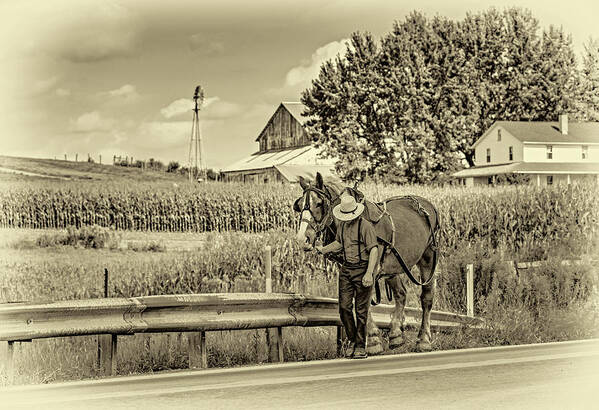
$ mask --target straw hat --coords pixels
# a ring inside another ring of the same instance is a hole
[[[333,215],[338,219],[342,221],[350,221],[356,218],[361,215],[364,210],[364,205],[361,203],[357,203],[354,197],[350,195],[345,194],[341,196],[341,203],[334,207],[333,211]]]

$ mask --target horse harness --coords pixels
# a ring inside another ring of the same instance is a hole
[[[314,217],[311,219],[306,219],[303,215],[303,211],[310,210],[310,197],[311,196],[307,195],[302,211],[300,215],[300,222],[306,222],[309,227],[313,229],[316,234],[323,234],[327,227],[333,234],[334,232],[331,227],[332,218],[331,213],[328,209],[323,209],[323,214],[324,216],[320,222],[315,221]],[[327,208],[337,199],[332,197],[332,196],[328,190],[321,189],[314,187],[309,187],[305,189],[305,193],[309,192],[313,192],[320,196],[322,196],[328,200]]]
[[[381,212],[377,219],[371,221],[373,225],[378,224],[386,216],[391,227],[391,241],[377,235],[377,241],[383,245],[383,251],[380,256],[379,266],[382,266],[385,256],[390,253],[394,255],[402,268],[410,280],[415,284],[419,286],[425,286],[431,283],[434,275],[431,275],[428,280],[421,282],[415,278],[410,269],[405,262],[395,245],[395,237],[396,229],[395,224],[387,208],[387,204],[392,201],[401,200],[406,200],[410,201],[411,207],[421,216],[425,219],[430,231],[429,241],[428,245],[433,251],[432,272],[434,273],[437,262],[437,243],[436,234],[439,229],[438,222],[433,229],[433,226],[430,219],[430,214],[414,196],[395,196],[375,204]],[[322,234],[327,227],[332,233],[334,233],[331,227],[332,218],[331,213],[328,209],[323,209],[324,218],[318,222],[313,219],[309,220],[303,217],[303,212],[299,223],[306,222],[317,234]],[[312,191],[328,200],[327,208],[336,200],[332,196],[328,191],[314,187],[309,187],[304,191],[308,192]],[[377,304],[380,303],[380,289],[378,280],[386,277],[388,275],[380,275],[374,279]],[[302,211],[306,210],[310,211],[310,196],[308,195],[304,204]],[[361,241],[360,234],[361,230],[359,225],[358,230],[358,253],[361,261],[361,256],[360,245]],[[392,296],[389,286],[387,284],[386,291],[389,301]],[[344,260],[346,260],[345,247],[342,242],[344,255]],[[361,215],[358,223],[361,223],[362,216]]]
[[[390,241],[377,235],[377,239],[383,246],[383,251],[380,257],[379,266],[383,265],[384,259],[387,254],[391,253],[395,256],[405,273],[412,282],[418,286],[425,286],[431,283],[433,279],[435,270],[437,263],[437,243],[436,234],[439,229],[438,222],[433,229],[429,213],[415,197],[411,196],[396,196],[387,199],[382,202],[375,204],[382,212],[373,224],[378,224],[384,217],[388,218],[391,229],[391,239]],[[394,222],[387,208],[388,203],[396,200],[406,200],[410,201],[411,206],[420,216],[424,218],[429,228],[429,242],[427,246],[433,250],[432,270],[433,274],[426,281],[421,282],[414,276],[401,255],[395,245],[395,236],[396,230]],[[375,300],[374,304],[380,303],[381,295],[379,280],[390,276],[379,274],[375,281]],[[392,294],[389,286],[386,282],[386,291],[388,300],[392,300]]]

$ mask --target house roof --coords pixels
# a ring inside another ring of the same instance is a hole
[[[514,163],[491,165],[471,167],[452,174],[452,176],[461,178],[474,177],[481,177],[511,173],[532,174],[543,173],[552,174],[599,174],[599,163],[587,162],[568,163],[546,162],[526,163],[528,162],[514,162]]]
[[[568,127],[568,134],[565,135],[561,133],[558,122],[524,121],[497,121],[474,143],[474,147],[487,136],[491,130],[499,126],[507,130],[509,133],[522,142],[543,143],[599,143],[599,122],[569,122]]]
[[[319,150],[312,146],[303,146],[280,150],[254,154],[240,160],[224,168],[222,172],[244,171],[266,169],[281,165],[299,165],[308,167],[313,166],[332,166],[335,160],[327,159],[320,159],[318,156]]]
[[[302,125],[306,122],[307,118],[301,115],[304,110],[306,110],[306,106],[299,102],[282,102],[277,108],[273,114],[269,119],[264,127],[259,134],[255,141],[259,141],[262,135],[266,129],[270,124],[274,116],[281,106],[285,108],[292,116],[294,118]]]

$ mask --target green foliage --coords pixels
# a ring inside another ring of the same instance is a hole
[[[580,99],[578,102],[577,110],[579,114],[579,119],[585,121],[599,121],[599,40],[591,38],[584,46],[584,51],[582,59],[582,67],[579,79],[580,83],[579,85]]]
[[[176,171],[180,168],[180,164],[176,161],[170,161],[168,165],[166,171],[167,172],[178,172]]]
[[[285,185],[198,184],[175,187],[171,184],[136,185],[131,187],[118,185],[71,183],[53,186],[30,184],[11,185],[0,192],[0,226],[14,228],[78,228],[95,225],[113,229],[171,232],[197,232],[226,231],[262,232],[274,229],[295,229],[298,219],[292,208],[292,202],[300,196],[301,190],[297,187]],[[533,260],[547,258],[546,242],[559,241],[562,247],[571,254],[589,253],[597,244],[597,234],[599,226],[599,188],[596,183],[579,183],[566,188],[562,186],[546,187],[527,186],[481,187],[466,188],[377,185],[368,184],[361,187],[369,200],[378,201],[397,195],[419,195],[430,199],[438,209],[442,228],[440,243],[443,254],[482,241],[491,248],[503,247],[512,250],[529,249]]]
[[[416,12],[410,14],[377,43],[369,33],[354,33],[345,55],[324,63],[318,76],[302,95],[302,101],[307,107],[307,131],[316,144],[323,147],[325,155],[340,158],[337,167],[342,176],[350,174],[354,168],[366,170],[368,174],[397,182],[425,183],[444,179],[466,160],[470,166],[474,165],[473,143],[497,120],[556,120],[558,113],[575,112],[580,96],[577,86],[578,74],[570,37],[553,26],[539,34],[539,23],[530,12],[515,7],[501,12],[494,9],[468,15],[460,22],[438,16],[430,18]]]
[[[36,243],[37,247],[45,247],[68,246],[87,248],[100,249],[107,248],[115,250],[118,246],[119,239],[117,234],[109,229],[104,227],[94,225],[92,226],[83,226],[78,229],[71,226],[67,227],[67,233],[44,234],[37,238]]]

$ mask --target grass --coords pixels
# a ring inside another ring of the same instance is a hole
[[[178,183],[187,181],[185,176],[175,173],[167,173],[163,171],[155,171],[147,170],[142,172],[139,168],[116,166],[111,165],[112,158],[104,158],[104,164],[87,162],[83,155],[79,162],[50,159],[0,156],[0,167],[18,171],[22,171],[48,177],[53,177],[87,181],[105,181],[125,180],[129,182],[174,182]],[[2,179],[14,182],[32,180],[42,180],[46,183],[53,183],[64,184],[65,182],[59,179],[55,180],[46,178],[21,176],[10,176],[4,175]]]
[[[160,294],[264,291],[261,252],[266,244],[273,247],[273,287],[275,292],[303,291],[312,295],[335,296],[336,268],[314,255],[300,253],[291,240],[292,233],[271,232],[251,235],[240,233],[207,233],[200,251],[158,253],[63,247],[24,249],[0,248],[0,287],[8,288],[8,297],[13,300],[59,300],[103,297],[103,269],[108,267],[110,278],[110,296],[136,296]],[[486,318],[487,328],[477,330],[465,328],[434,334],[434,350],[579,339],[599,336],[599,296],[597,290],[598,279],[596,266],[563,266],[556,262],[527,270],[517,277],[502,264],[499,252],[481,246],[458,251],[442,260],[444,266],[438,274],[434,309],[465,312],[465,285],[463,267],[466,263],[475,263],[475,314]],[[99,377],[96,361],[96,337],[83,336],[40,340],[17,346],[15,383],[37,383]],[[164,335],[136,335],[119,337],[118,374],[133,374],[188,367],[186,335],[173,333]],[[264,330],[208,332],[209,367],[225,367],[261,363],[266,360]],[[319,328],[284,328],[284,356],[287,361],[315,360],[335,357],[335,329]],[[407,333],[407,342],[392,353],[414,352],[418,331],[410,329]],[[419,306],[418,290],[408,282],[408,306]],[[0,383],[6,383],[5,376],[0,372]]]

